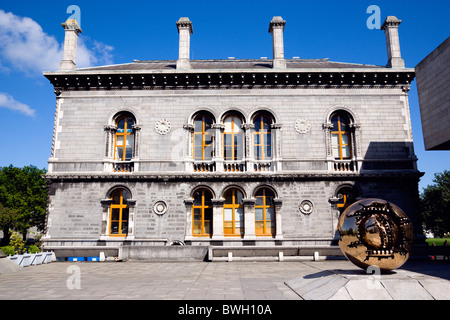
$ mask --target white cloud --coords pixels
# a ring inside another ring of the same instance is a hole
[[[17,101],[11,96],[9,94],[3,93],[0,92],[0,108],[5,108],[22,113],[28,116],[33,117],[35,116],[35,110],[34,110],[27,105]]]
[[[58,43],[55,37],[47,34],[38,23],[30,18],[17,16],[12,13],[0,10],[0,59],[4,68],[11,67],[29,75],[37,74],[41,75],[42,71],[53,71],[59,69],[59,64],[63,55],[63,44]],[[80,36],[78,45],[77,56],[77,67],[80,68],[103,64],[112,64],[112,55],[113,47],[104,44],[84,36]],[[64,32],[62,28],[60,32]]]

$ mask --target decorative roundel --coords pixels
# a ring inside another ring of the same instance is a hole
[[[161,135],[164,135],[170,132],[171,130],[171,123],[166,119],[162,119],[158,121],[157,121],[155,125],[155,128],[157,132]]]
[[[294,127],[297,132],[301,134],[304,134],[308,133],[311,129],[311,125],[308,120],[307,120],[304,118],[299,118],[295,123]]]
[[[167,204],[163,201],[158,201],[154,204],[153,209],[154,213],[158,215],[163,215],[167,212],[168,208]]]
[[[306,215],[310,215],[313,211],[314,207],[314,204],[309,200],[303,200],[300,205],[299,208],[300,212]]]

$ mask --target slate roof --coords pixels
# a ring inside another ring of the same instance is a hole
[[[272,70],[272,59],[229,59],[227,60],[191,60],[191,70],[265,70],[269,71]],[[166,70],[176,70],[176,60],[151,60],[141,61],[135,60],[131,63],[76,69],[79,71],[127,71]],[[326,69],[330,68],[345,69],[388,69],[382,66],[337,62],[329,61],[329,59],[286,59],[287,69]]]

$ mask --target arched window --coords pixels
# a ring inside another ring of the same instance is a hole
[[[224,160],[236,161],[237,160],[242,160],[243,156],[244,132],[242,128],[242,122],[241,118],[235,115],[230,115],[225,119],[224,124],[225,128],[224,129],[223,139],[224,153]]]
[[[244,216],[243,193],[239,190],[234,188],[226,191],[224,195],[225,200],[224,205],[224,236],[243,236],[244,232]]]
[[[255,160],[268,160],[272,159],[272,143],[271,126],[272,122],[270,118],[264,115],[257,115],[254,119],[253,123],[255,127],[254,132],[253,142],[254,150],[254,156]]]
[[[133,127],[135,124],[135,119],[130,115],[123,115],[118,117],[116,122],[117,130],[115,135],[114,154],[114,160],[123,161],[131,161],[134,156],[134,143],[135,137]]]
[[[272,190],[265,188],[260,188],[255,195],[256,199],[255,206],[255,234],[262,236],[275,236],[275,211],[274,200],[275,196]]]
[[[339,188],[336,194],[338,199],[337,206],[337,207],[341,214],[353,203],[355,202],[356,194],[355,195],[355,190],[350,186],[345,186],[340,188]]]
[[[212,223],[213,209],[212,200],[213,196],[211,192],[207,189],[199,189],[194,192],[193,199],[194,199],[192,208],[193,212],[193,232],[192,232],[194,236],[210,236],[212,233]]]
[[[351,141],[350,122],[348,116],[343,113],[336,113],[331,116],[332,129],[331,134],[332,148],[332,152],[333,156],[336,160],[340,160],[351,159],[352,155],[351,145]]]
[[[212,118],[206,115],[201,115],[196,117],[194,123],[194,138],[193,140],[194,160],[199,160],[203,161],[212,159],[214,155],[214,145],[215,131],[212,127],[213,122]]]
[[[130,193],[125,189],[121,188],[116,190],[111,194],[110,217],[110,232],[109,232],[111,236],[127,236],[128,232],[129,212],[129,207],[127,201],[131,198]]]

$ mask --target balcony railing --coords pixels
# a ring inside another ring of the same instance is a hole
[[[337,172],[351,172],[355,171],[356,167],[353,160],[334,160],[332,166],[333,164],[333,170]]]
[[[118,172],[129,173],[134,172],[134,163],[132,162],[115,162],[117,163],[113,163],[113,170],[114,172]]]
[[[215,172],[216,170],[216,165],[214,161],[204,161],[198,162],[200,161],[194,161],[193,166],[193,171],[196,172]]]
[[[224,165],[224,172],[246,172],[247,170],[247,166],[245,161],[225,161],[223,167]]]
[[[267,172],[272,171],[272,161],[256,161],[253,166],[254,170],[254,172]]]

